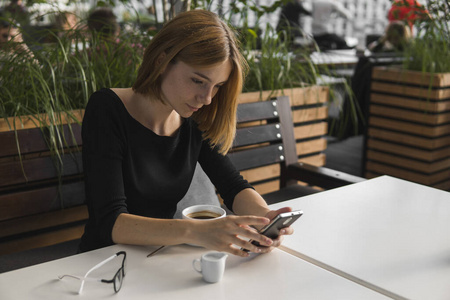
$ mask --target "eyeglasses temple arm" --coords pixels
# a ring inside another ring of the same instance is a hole
[[[83,278],[81,284],[78,294],[81,294],[83,290],[85,280],[88,275],[93,271],[99,268],[116,257],[117,255],[118,254],[114,254],[114,255],[110,257],[99,263],[93,267],[89,270],[87,272]]]

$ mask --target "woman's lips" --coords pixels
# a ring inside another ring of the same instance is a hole
[[[192,106],[188,104],[187,105],[190,109],[191,110],[195,112],[199,110],[200,108],[201,107],[197,107],[199,108]]]

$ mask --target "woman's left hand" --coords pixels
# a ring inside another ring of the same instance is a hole
[[[269,247],[264,247],[263,251],[261,252],[266,253],[270,252],[277,247],[281,245],[282,241],[283,241],[284,235],[289,235],[293,234],[294,230],[290,227],[287,227],[280,230],[280,234],[278,238],[274,239],[273,240],[273,244]],[[275,218],[278,214],[282,213],[291,212],[292,208],[288,207],[284,207],[277,210],[271,210],[264,216],[271,220]]]

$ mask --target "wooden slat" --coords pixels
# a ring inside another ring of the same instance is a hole
[[[319,153],[319,154],[311,156],[303,157],[300,160],[299,158],[299,162],[307,163],[308,164],[319,167],[321,166],[325,166],[326,162],[326,155],[323,153]]]
[[[450,168],[450,158],[444,159],[433,163],[417,161],[417,160],[401,157],[397,155],[393,155],[370,150],[367,150],[367,159],[379,162],[397,166],[407,169],[414,170],[422,173],[426,173],[430,174]]]
[[[227,155],[239,171],[245,170],[253,168],[264,165],[270,165],[268,164],[278,163],[284,160],[282,144],[276,144],[268,146],[255,148],[249,150],[230,153]]]
[[[312,87],[300,89],[296,89],[291,93],[287,92],[286,94],[290,99],[291,106],[295,108],[301,106],[307,105],[324,104],[328,102],[329,96],[329,88],[324,86],[312,86]]]
[[[242,176],[251,183],[265,180],[278,177],[280,176],[280,165],[278,164],[273,164],[271,165],[265,166],[243,171],[241,173]]]
[[[450,191],[450,178],[449,180],[435,184],[436,185],[433,185],[435,188],[447,191]]]
[[[239,123],[256,121],[264,119],[268,119],[277,118],[277,112],[276,101],[266,101],[262,102],[250,103],[239,104],[237,112],[237,119]]]
[[[400,66],[380,66],[373,68],[372,79],[393,81],[396,82],[410,84],[410,83],[418,85],[429,85],[431,82],[431,86],[440,87],[446,87],[450,86],[450,73],[437,73],[433,74],[424,72],[416,71],[405,70]]]
[[[21,191],[14,193],[0,195],[0,221],[38,214],[61,209],[61,201],[58,195],[61,195],[64,200],[64,208],[71,207],[83,204],[85,202],[84,191],[84,182],[75,182],[77,183],[64,184],[60,187],[58,187],[56,182],[53,186],[25,191]]]
[[[20,149],[20,155],[37,152],[45,152],[50,150],[44,139],[44,133],[48,132],[48,129],[41,130],[40,128],[34,128],[32,129],[28,129],[13,131],[0,132],[0,139],[2,142],[2,146],[0,149],[0,157],[16,155],[19,155],[18,149]],[[70,147],[79,146],[82,144],[81,137],[81,125],[77,124],[68,124],[57,129],[61,131],[63,147]]]
[[[49,124],[49,119],[48,115],[42,114],[33,116],[29,116],[11,117],[4,119],[0,119],[0,132],[13,130],[28,129],[32,128],[41,127],[41,125]],[[57,124],[64,124],[77,122],[81,123],[84,115],[84,110],[74,110],[69,112],[63,112],[54,116]]]
[[[438,137],[446,135],[450,132],[450,124],[446,124],[438,126],[426,126],[405,122],[393,120],[372,116],[371,116],[369,120],[369,125],[379,127],[390,129],[423,136],[428,137]]]
[[[442,112],[450,110],[450,101],[427,101],[397,96],[376,93],[372,92],[370,98],[372,103],[375,103],[400,107],[426,112],[436,112],[434,113]]]
[[[329,96],[329,88],[324,86],[308,86],[308,87],[288,89],[282,90],[271,91],[255,92],[244,93],[239,96],[239,103],[247,103],[252,102],[265,101],[275,97],[285,95],[289,97],[291,102],[291,106],[299,106],[316,104],[321,103],[327,103]]]
[[[256,126],[241,128],[237,129],[236,136],[233,147],[249,146],[247,145],[257,144],[276,141],[281,139],[281,132],[280,123],[275,123],[277,124],[272,124],[260,126]]]
[[[440,148],[436,150],[426,150],[418,149],[416,145],[413,145],[410,147],[402,145],[398,145],[394,143],[390,143],[379,140],[376,140],[368,138],[367,145],[368,149],[374,149],[386,152],[407,156],[413,158],[419,159],[430,162],[445,158],[449,155],[450,151],[450,147]]]
[[[39,157],[19,162],[21,161],[8,161],[0,163],[0,169],[5,170],[9,171],[0,173],[0,187],[10,186],[36,181],[51,179],[58,179],[58,174],[52,157]],[[62,172],[62,176],[68,176],[82,173],[82,160],[81,153],[77,153],[60,155],[64,166]]]
[[[431,185],[431,186],[441,190],[450,191],[450,180],[448,180],[446,181],[441,182]],[[366,178],[369,179],[375,178],[380,176],[382,175],[377,173],[371,172],[366,172],[365,175]]]
[[[63,210],[54,211],[21,218],[14,219],[2,222],[0,228],[0,238],[39,230],[71,223],[88,220],[88,211],[86,205],[81,205]]]
[[[325,120],[328,116],[328,108],[326,107],[317,107],[313,108],[309,108],[298,110],[294,110],[292,113],[293,122],[296,123],[301,123],[313,121],[318,120]]]
[[[313,153],[320,152],[325,150],[327,146],[327,143],[326,139],[322,138],[320,139],[316,139],[303,142],[298,142],[296,145],[297,152],[299,156],[302,155]]]
[[[431,114],[422,112],[400,109],[389,107],[374,105],[370,105],[370,113],[373,115],[397,119],[410,121],[421,124],[434,125],[438,125],[448,123],[450,122],[450,112],[437,114]]]
[[[448,180],[450,177],[450,170],[445,170],[441,172],[432,175],[419,173],[407,170],[386,165],[370,161],[369,160],[366,164],[366,168],[367,172],[372,172],[374,173],[388,175],[419,183],[426,185],[432,186],[440,182]]]
[[[370,88],[374,91],[388,93],[396,95],[403,95],[411,97],[416,97],[426,99],[430,99],[437,100],[446,99],[450,98],[450,89],[431,89],[399,85],[394,83],[392,84],[373,81]]]
[[[84,225],[79,225],[74,227],[62,229],[57,231],[37,235],[4,243],[0,243],[0,255],[4,255],[20,251],[24,251],[36,248],[48,246],[77,239],[81,238],[81,237],[84,232]]]
[[[320,122],[315,124],[303,125],[295,126],[294,129],[294,135],[296,139],[303,139],[315,137],[318,137],[326,135],[328,130],[328,124],[325,122]]]
[[[274,180],[272,181],[271,181],[260,184],[255,185],[254,187],[257,192],[263,195],[264,194],[272,192],[279,190],[280,186],[280,184],[279,180]]]
[[[368,136],[388,141],[392,141],[396,143],[411,145],[426,149],[435,149],[450,146],[450,136],[446,136],[438,138],[432,138],[420,137],[402,133],[394,132],[387,130],[376,128],[369,128],[368,132]]]

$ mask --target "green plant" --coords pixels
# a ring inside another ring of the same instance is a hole
[[[299,49],[293,50],[289,43],[288,39],[284,39],[277,35],[273,28],[268,24],[261,38],[253,29],[246,29],[245,40],[243,51],[249,65],[249,73],[246,82],[244,91],[254,91],[286,89],[303,86],[316,83],[318,75],[316,66],[309,60],[309,51]],[[260,43],[260,47],[256,46]]]
[[[39,44],[29,45],[35,57],[31,58],[25,53],[19,53],[13,56],[5,55],[1,58],[0,112],[3,117],[36,114],[43,114],[51,116],[58,112],[67,112],[71,110],[84,108],[91,93],[103,87],[127,87],[132,85],[139,65],[142,59],[143,47],[148,43],[149,37],[142,34],[124,34],[117,41],[107,42],[95,37],[87,39],[82,31],[75,31],[68,35],[60,37],[47,29],[41,33],[53,36],[56,42],[49,44]]]
[[[416,36],[406,48],[403,54],[405,58],[403,65],[405,69],[433,73],[437,73],[450,72],[450,0],[428,0],[426,6],[428,13],[424,12],[420,13],[418,19],[414,22],[418,30]]]
[[[295,48],[287,37],[290,32],[278,32],[268,22],[264,28],[259,27],[260,22],[264,16],[272,14],[284,4],[290,1],[286,0],[279,0],[275,1],[269,6],[260,5],[252,1],[239,0],[230,3],[230,12],[224,14],[235,18],[235,22],[239,25],[238,30],[242,44],[242,50],[244,55],[247,59],[249,66],[249,71],[244,88],[244,92],[254,91],[287,89],[311,84],[315,84],[318,76],[317,67],[311,62],[310,55],[310,49],[306,48]],[[249,25],[249,15],[251,11],[255,17],[254,26]]]

